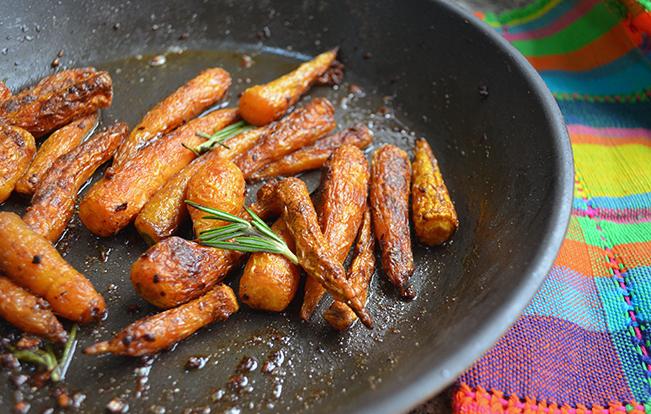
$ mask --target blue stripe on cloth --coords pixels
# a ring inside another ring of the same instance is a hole
[[[511,26],[505,25],[506,29],[511,33],[519,33],[536,30],[547,26],[553,23],[565,14],[577,6],[580,0],[566,0],[561,2],[546,13],[538,18],[523,24]]]
[[[594,197],[590,199],[591,207],[598,209],[617,209],[621,210],[630,209],[647,209],[651,208],[651,193],[641,193],[620,197]],[[588,209],[585,201],[579,198],[575,198],[573,201],[573,208],[584,211]]]
[[[559,100],[558,104],[563,114],[567,124],[580,124],[600,128],[605,128],[609,127],[618,128],[642,128],[651,129],[651,102],[619,103],[599,103],[580,101]]]

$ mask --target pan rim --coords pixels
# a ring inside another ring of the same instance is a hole
[[[355,408],[356,413],[390,414],[407,412],[432,398],[452,383],[499,340],[517,320],[531,300],[538,291],[551,268],[564,239],[570,220],[574,183],[574,166],[572,149],[564,118],[556,101],[539,74],[519,51],[515,48],[495,30],[487,25],[461,6],[453,2],[440,0],[430,0],[474,27],[500,50],[529,83],[532,94],[537,97],[541,104],[540,109],[547,119],[551,132],[551,142],[555,151],[554,168],[556,172],[550,205],[550,216],[548,220],[546,234],[540,241],[538,250],[534,252],[522,279],[512,287],[511,293],[493,314],[480,330],[470,334],[456,349],[443,366],[433,366],[423,375],[414,379],[394,394],[375,395],[373,400]]]

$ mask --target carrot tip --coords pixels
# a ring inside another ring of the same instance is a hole
[[[89,346],[84,349],[82,353],[89,355],[97,355],[104,354],[110,352],[110,345],[108,341],[104,341]]]

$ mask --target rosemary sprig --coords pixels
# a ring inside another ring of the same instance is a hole
[[[186,203],[208,214],[203,218],[224,221],[232,224],[204,231],[199,234],[199,240],[201,244],[212,247],[243,252],[264,252],[282,254],[294,264],[298,264],[298,259],[291,251],[283,240],[258,216],[251,210],[245,207],[246,212],[251,217],[251,221],[236,216],[220,210],[211,208],[186,200]]]
[[[233,137],[254,127],[244,121],[239,121],[228,126],[218,131],[211,135],[203,132],[197,132],[197,135],[206,139],[206,141],[194,148],[186,147],[196,154],[201,154],[210,150],[217,145],[220,145],[228,149],[228,146],[223,142]]]
[[[76,339],[78,327],[75,323],[72,327],[65,344],[63,352],[60,359],[58,361],[55,351],[50,343],[46,344],[45,349],[25,350],[19,350],[9,346],[8,349],[17,359],[21,361],[43,366],[50,375],[50,379],[54,382],[58,382],[64,379],[66,373],[72,359],[76,345]]]

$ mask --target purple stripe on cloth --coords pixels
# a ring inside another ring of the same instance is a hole
[[[651,208],[631,209],[622,210],[616,209],[603,209],[587,207],[586,209],[578,208],[573,208],[572,213],[573,215],[581,217],[593,217],[601,220],[605,220],[621,224],[640,223],[651,221]]]
[[[602,0],[582,0],[576,7],[572,9],[566,14],[549,25],[535,30],[516,33],[505,32],[503,35],[507,40],[512,41],[532,39],[535,39],[551,35],[570,25],[586,13]]]
[[[588,331],[573,323],[554,317],[524,315],[487,354],[460,378],[461,382],[472,384],[480,384],[487,389],[497,389],[508,395],[514,393],[519,396],[526,396],[549,402],[564,403],[574,405],[589,402],[606,406],[612,401],[632,401],[633,398],[608,333]]]

